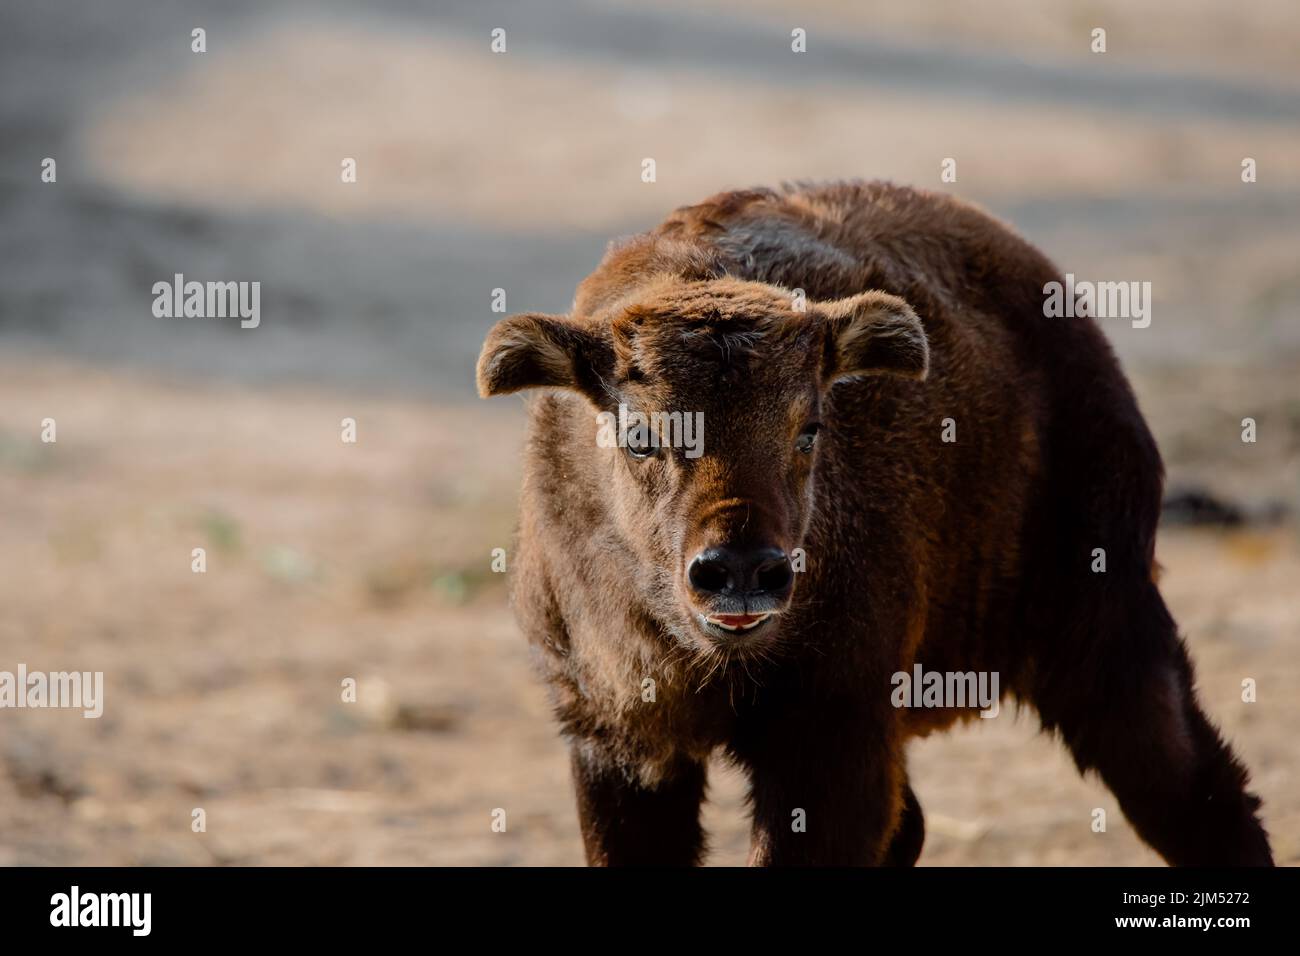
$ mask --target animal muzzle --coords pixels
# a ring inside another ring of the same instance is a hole
[[[773,546],[745,547],[719,545],[706,548],[695,555],[686,568],[686,579],[690,589],[692,602],[706,622],[727,631],[750,630],[787,607],[793,588],[794,573],[785,550]]]

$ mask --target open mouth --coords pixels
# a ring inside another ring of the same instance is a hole
[[[729,632],[745,632],[753,630],[764,624],[773,617],[775,612],[762,612],[753,614],[742,614],[702,615],[702,620],[707,626]]]

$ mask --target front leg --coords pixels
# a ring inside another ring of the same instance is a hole
[[[706,770],[702,764],[684,759],[664,771],[653,783],[642,782],[634,772],[628,772],[588,745],[576,744],[572,750],[572,764],[580,825],[589,866],[627,866],[631,865],[698,866],[706,844],[699,817],[706,784]]]
[[[746,752],[737,754],[750,768],[752,816],[751,866],[855,866],[884,864],[904,807],[905,776],[892,733],[893,720],[821,713],[816,720],[769,723]]]

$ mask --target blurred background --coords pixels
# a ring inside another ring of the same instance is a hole
[[[1279,862],[1300,862],[1300,549],[1295,517],[1300,498],[1300,6],[1286,0],[886,2],[739,0],[369,3],[142,2],[67,4],[9,0],[0,9],[0,669],[104,671],[105,715],[96,721],[62,710],[0,712],[0,864],[579,864],[581,854],[564,753],[490,560],[514,528],[523,405],[515,398],[479,403],[472,390],[473,363],[501,287],[511,310],[562,311],[611,238],[652,227],[669,210],[726,188],[841,177],[883,178],[958,193],[1004,218],[1079,278],[1152,281],[1152,326],[1105,322],[1166,456],[1172,496],[1159,548],[1166,597],[1193,647],[1203,699],[1251,768]],[[1098,781],[1079,779],[1065,752],[1009,707],[1000,718],[913,745],[911,771],[930,829],[922,864],[1154,864]],[[189,279],[261,282],[261,327],[242,331],[235,319],[154,318],[152,286],[178,273]],[[739,776],[719,764],[707,813],[716,864],[743,863],[747,840]],[[957,159],[957,182],[940,183],[940,162]],[[207,549],[207,573],[190,572],[194,547]],[[342,418],[357,420],[357,443],[340,441]],[[42,419],[57,420],[57,444],[40,441]],[[1258,442],[1241,442],[1242,418],[1257,420]],[[807,30],[807,53],[791,53],[792,29]],[[1243,158],[1257,161],[1258,183],[1242,183]],[[356,159],[357,182],[341,183],[341,161]],[[1107,53],[1089,52],[1096,27],[1106,29]],[[357,703],[341,701],[343,679],[358,681]],[[41,182],[44,158],[57,160],[57,183]],[[191,52],[192,29],[205,29],[207,53]],[[1096,807],[1109,813],[1107,833],[1091,832]],[[642,159],[656,160],[657,182],[641,182]],[[505,29],[506,53],[490,51],[492,29]],[[495,808],[507,810],[507,832],[491,832]],[[193,809],[205,809],[207,832],[191,832]],[[1245,679],[1257,681],[1258,701],[1241,701]]]

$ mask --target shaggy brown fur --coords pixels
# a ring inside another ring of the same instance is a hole
[[[1153,550],[1163,482],[1160,456],[1106,340],[1091,319],[1045,319],[1043,286],[1060,275],[1041,254],[983,212],[946,197],[874,182],[725,193],[675,213],[654,231],[616,245],[580,287],[570,316],[514,315],[492,329],[477,366],[483,396],[544,386],[532,406],[513,594],[519,622],[533,645],[572,755],[582,829],[591,864],[698,863],[705,845],[699,821],[707,758],[722,749],[751,776],[753,863],[912,864],[921,851],[923,820],[905,770],[904,741],[976,714],[973,708],[895,708],[890,677],[919,663],[928,671],[997,672],[1002,690],[1033,709],[1070,749],[1081,771],[1098,771],[1141,836],[1172,864],[1270,864],[1271,856],[1243,770],[1196,703],[1191,664],[1154,582]],[[703,413],[704,453],[692,459],[680,448],[602,447],[596,414],[630,409]],[[1095,548],[1105,549],[1105,573],[1091,570]],[[955,423],[956,442],[943,442],[945,418]],[[750,631],[721,626],[760,620]]]

